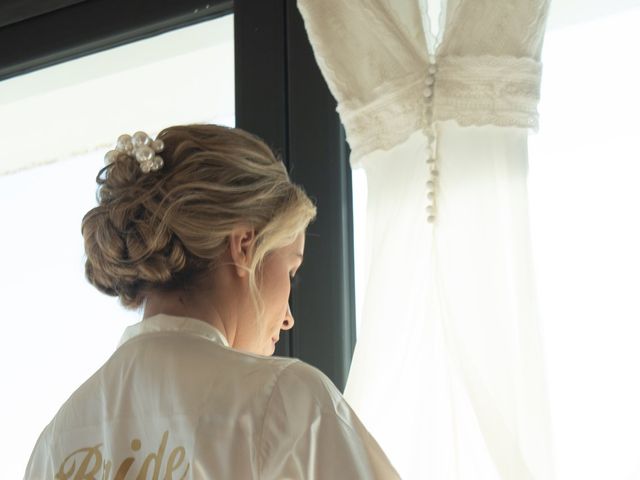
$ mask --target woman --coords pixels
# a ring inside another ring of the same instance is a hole
[[[70,397],[40,436],[27,468],[26,479],[371,479],[397,479],[396,471],[327,377],[313,367],[294,359],[272,357],[281,330],[290,329],[295,322],[288,305],[290,281],[302,264],[305,231],[317,211],[302,189],[290,182],[285,167],[262,141],[242,130],[210,125],[167,127],[154,141],[142,132],[119,137],[117,148],[106,155],[107,166],[98,174],[98,205],[87,213],[82,222],[88,280],[102,292],[119,297],[125,308],[144,308],[143,321],[126,329],[120,345],[110,359]]]

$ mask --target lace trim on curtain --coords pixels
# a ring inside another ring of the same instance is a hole
[[[373,94],[374,101],[365,103],[358,99],[345,100],[337,106],[337,110],[343,123],[351,150],[351,163],[353,167],[358,166],[362,157],[378,149],[388,150],[407,139],[412,133],[421,128],[423,105],[421,101],[422,93],[427,72],[412,73],[404,77],[387,82],[379,86]]]
[[[541,72],[541,63],[529,58],[486,56],[446,56],[438,58],[438,72],[435,89],[434,102],[434,120],[454,120],[462,126],[481,125],[490,125],[528,128],[538,130],[538,116],[537,107],[539,100]]]
[[[337,108],[346,131],[347,139],[351,148],[351,162],[353,167],[357,167],[362,157],[376,150],[388,150],[404,141],[415,131],[429,129],[431,125],[424,125],[425,121],[431,122],[454,120],[461,126],[476,126],[489,125],[538,129],[538,112],[541,72],[541,62],[526,58],[484,55],[480,56],[442,56],[437,59],[437,71],[433,85],[426,85],[429,77],[426,66],[424,71],[416,72],[382,84],[369,96],[376,99],[367,103],[360,99],[353,98],[342,102]],[[424,96],[425,86],[434,90],[431,100]],[[429,102],[434,113],[427,118],[423,115]]]

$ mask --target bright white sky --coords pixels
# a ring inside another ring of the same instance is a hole
[[[141,130],[154,133],[171,124],[202,122],[211,118],[212,114],[231,117],[235,111],[233,36],[233,15],[224,17],[82,58],[1,82],[0,91],[0,174],[111,146],[120,133]]]

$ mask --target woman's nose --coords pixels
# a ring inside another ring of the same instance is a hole
[[[288,330],[292,328],[295,322],[295,321],[291,312],[290,307],[291,306],[287,305],[287,311],[285,317],[283,321],[282,329],[284,330]]]

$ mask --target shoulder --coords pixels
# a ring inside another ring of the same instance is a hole
[[[317,479],[321,478],[394,479],[398,477],[379,446],[359,420],[330,379],[316,368],[297,360],[281,371],[269,402],[259,439],[259,468],[264,478],[298,478]]]
[[[261,430],[261,451],[264,458],[283,456],[294,448],[294,444],[302,438],[307,438],[310,429],[329,418],[337,419],[336,413],[340,408],[342,398],[338,390],[328,378],[318,369],[299,360],[295,360],[280,371],[268,398],[264,419]]]
[[[315,404],[320,408],[332,407],[343,401],[342,396],[339,391],[330,379],[321,371],[317,368],[299,360],[295,360],[282,369],[278,377],[276,387],[282,393],[296,400],[304,399]]]
[[[282,369],[278,375],[268,401],[266,413],[266,422],[275,421],[280,424],[278,419],[282,418],[290,423],[288,429],[304,428],[316,419],[321,418],[334,418],[338,421],[342,420],[349,421],[351,414],[350,409],[339,391],[330,379],[318,369],[299,360],[295,360]]]

